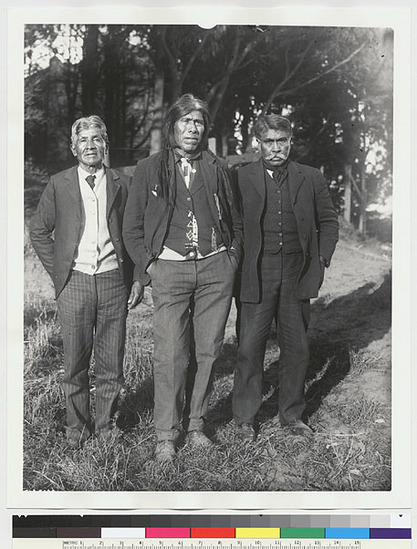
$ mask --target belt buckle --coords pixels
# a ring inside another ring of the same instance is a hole
[[[189,261],[194,260],[196,260],[198,256],[198,251],[196,247],[192,247],[187,253],[185,256],[185,260]]]

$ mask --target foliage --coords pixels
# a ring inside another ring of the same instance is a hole
[[[114,165],[133,164],[132,155],[136,148],[140,148],[148,137],[150,129],[151,97],[151,84],[146,42],[135,40],[135,27],[123,25],[63,25],[49,26],[27,25],[25,56],[26,75],[25,82],[25,117],[27,121],[25,132],[27,145],[26,154],[33,157],[51,172],[67,167],[72,160],[69,152],[70,130],[73,121],[78,117],[95,113],[102,117],[106,122],[111,140],[112,157]],[[42,112],[44,131],[40,125],[37,132],[33,131],[34,112],[39,120]]]
[[[95,112],[107,122],[111,143],[111,160],[114,167],[134,164],[136,160],[158,150],[161,143],[161,122],[164,110],[182,93],[190,91],[208,102],[212,118],[211,136],[216,139],[216,152],[222,156],[251,152],[253,122],[260,112],[275,112],[287,114],[294,124],[294,158],[322,169],[331,184],[338,208],[343,211],[346,183],[353,185],[352,220],[364,218],[367,205],[389,194],[392,169],[392,30],[372,28],[303,27],[222,25],[206,30],[194,25],[62,25],[25,25],[25,154],[50,172],[65,168],[73,161],[69,151],[69,130],[75,118]]]

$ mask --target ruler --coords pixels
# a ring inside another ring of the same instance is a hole
[[[306,539],[242,539],[238,540],[194,539],[183,539],[179,540],[165,539],[143,539],[139,540],[129,539],[68,539],[34,538],[13,538],[13,549],[412,549],[412,540],[408,539],[345,539],[324,539],[320,540]]]

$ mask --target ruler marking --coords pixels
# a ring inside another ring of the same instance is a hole
[[[394,540],[389,538],[383,539],[373,538],[353,539],[322,539],[318,540],[290,538],[284,539],[243,539],[218,539],[214,538],[201,540],[195,539],[174,540],[170,539],[161,540],[155,539],[146,541],[128,539],[102,540],[78,539],[57,539],[53,540],[54,545],[47,545],[45,539],[45,546],[49,549],[55,548],[66,549],[372,549],[391,549],[390,543],[397,542],[398,549],[411,549],[411,538]],[[28,541],[37,542],[36,538],[31,540],[27,539],[14,538],[14,549],[28,549],[32,545],[27,545]]]

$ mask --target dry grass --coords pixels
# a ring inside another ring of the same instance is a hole
[[[143,305],[129,315],[125,362],[126,384],[121,399],[117,423],[124,433],[119,440],[104,444],[92,438],[80,450],[66,448],[64,433],[65,412],[62,388],[62,342],[53,299],[47,291],[35,291],[33,277],[46,277],[27,245],[27,288],[25,310],[24,489],[29,490],[79,491],[287,491],[297,490],[312,491],[389,490],[391,485],[390,455],[391,425],[390,392],[390,283],[386,263],[382,264],[364,280],[360,273],[354,281],[353,277],[357,268],[352,250],[340,251],[333,262],[334,280],[330,277],[322,297],[314,303],[311,330],[311,365],[307,380],[307,415],[316,435],[308,440],[290,435],[276,424],[277,398],[276,384],[279,348],[273,332],[268,343],[266,363],[264,402],[259,415],[260,427],[256,442],[249,445],[234,440],[231,418],[231,395],[236,347],[233,331],[233,317],[217,370],[207,429],[216,445],[211,453],[197,452],[182,443],[174,465],[162,467],[153,460],[155,440],[152,419],[152,300],[148,294]]]

